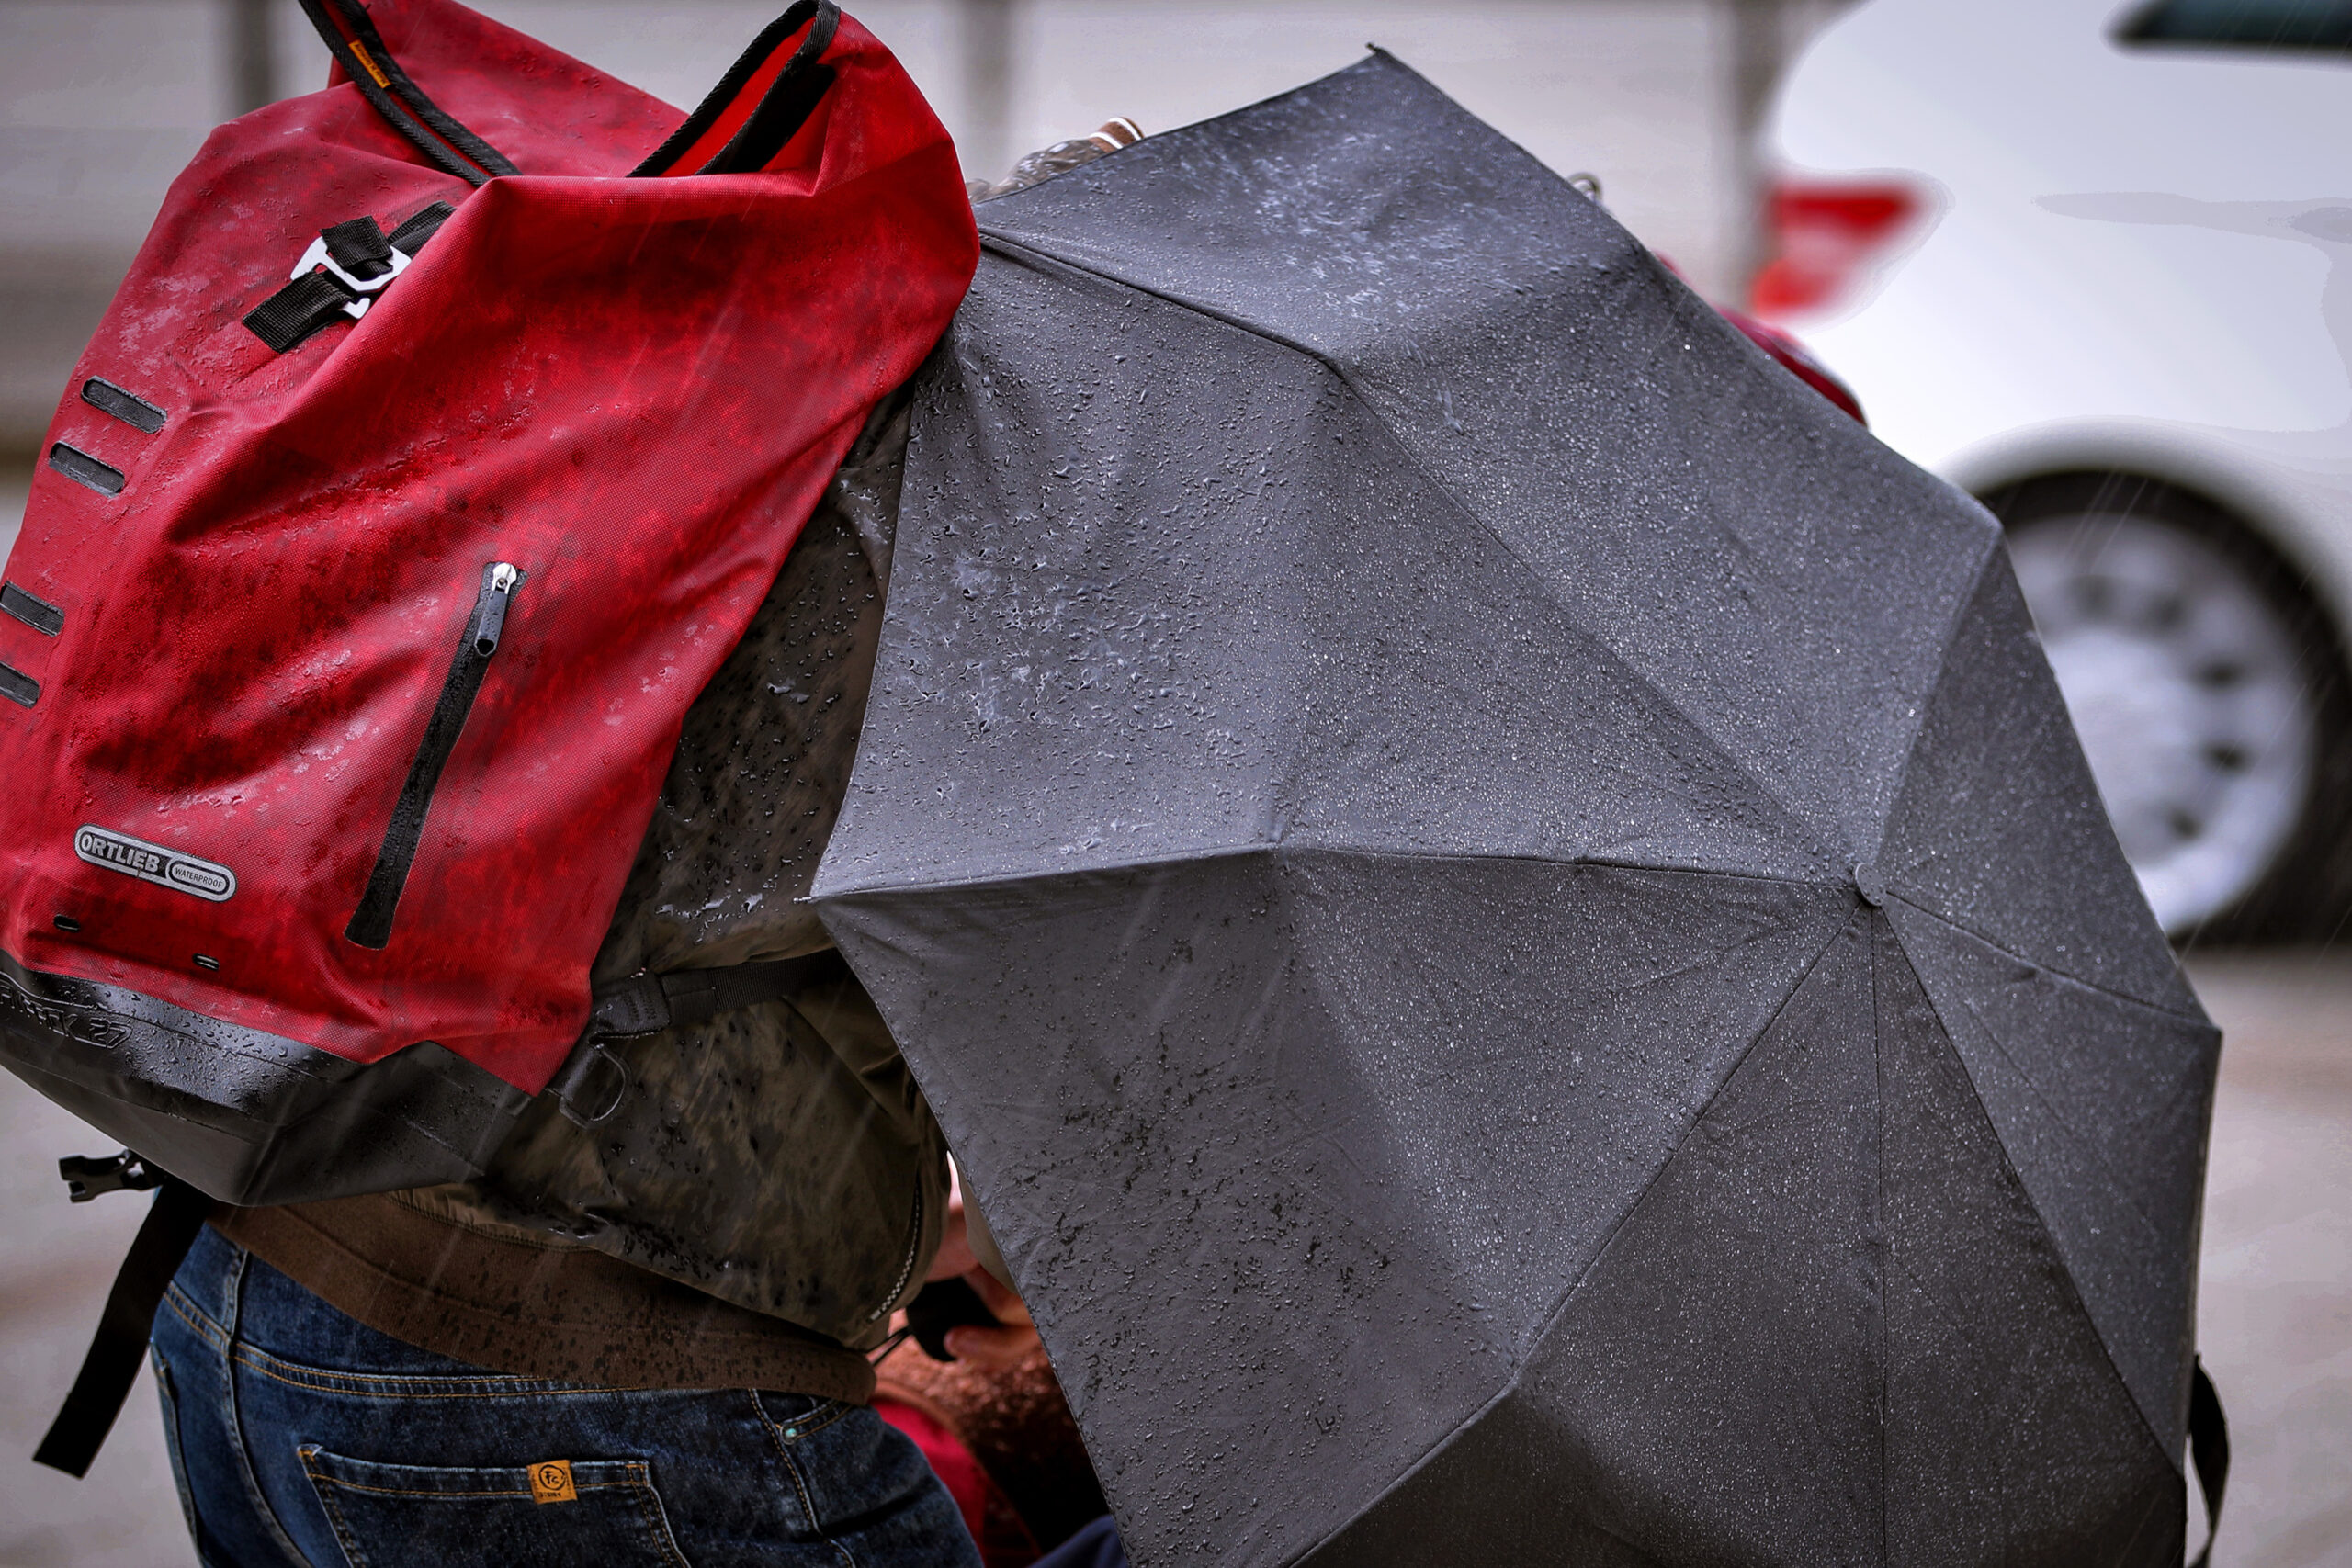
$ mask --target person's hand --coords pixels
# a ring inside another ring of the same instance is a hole
[[[950,1355],[982,1371],[1003,1371],[1031,1356],[1042,1345],[1028,1311],[1019,1295],[981,1267],[969,1246],[960,1176],[951,1162],[948,1203],[940,1248],[924,1279],[933,1281],[962,1276],[999,1322],[996,1325],[964,1325],[948,1330],[943,1343]]]

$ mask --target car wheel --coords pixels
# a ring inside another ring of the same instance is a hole
[[[2175,935],[2233,917],[2252,930],[2227,934],[2307,935],[2310,887],[2289,886],[2291,866],[2308,880],[2322,868],[2303,863],[2298,846],[2334,836],[2321,780],[2342,744],[2339,682],[2331,637],[2285,570],[2219,510],[2173,488],[2110,476],[2072,476],[2018,487],[1992,500],[2007,524],[2016,572],[2119,838],[2161,925]]]

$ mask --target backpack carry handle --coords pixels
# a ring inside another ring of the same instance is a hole
[[[841,14],[832,0],[797,0],[780,17],[763,30],[717,85],[667,140],[630,174],[632,177],[758,172],[777,155],[811,116],[834,79],[833,70],[820,62],[835,35]],[[805,35],[788,57],[779,58],[784,44],[805,28]]]
[[[777,155],[811,117],[835,76],[821,60],[837,31],[841,13],[832,0],[798,0],[758,36],[704,101],[632,174],[631,177],[757,172]],[[399,64],[359,0],[300,0],[305,13],[348,77],[384,118],[435,164],[478,187],[492,178],[521,172],[503,154],[435,104]],[[794,35],[805,35],[788,56],[778,57]]]
[[[304,11],[353,84],[390,125],[440,167],[478,187],[492,177],[520,172],[504,155],[437,107],[402,70],[358,0],[301,0]]]

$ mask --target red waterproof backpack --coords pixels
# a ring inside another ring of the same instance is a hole
[[[250,1204],[383,1190],[471,1175],[583,1035],[591,965],[649,820],[686,709],[742,633],[863,420],[940,336],[977,265],[977,237],[949,138],[890,53],[825,0],[795,4],[690,117],[447,0],[304,0],[339,62],[335,85],[221,127],[181,177],[67,389],[0,596],[0,1060],[58,1101],[213,1197]]]

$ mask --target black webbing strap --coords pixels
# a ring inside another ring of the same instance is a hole
[[[820,59],[834,39],[840,14],[832,0],[797,0],[780,17],[763,30],[716,86],[669,138],[630,174],[634,178],[664,175],[738,101],[751,82],[784,42],[806,26],[807,35],[765,92],[754,111],[718,153],[697,169],[685,172],[697,175],[756,172],[765,166],[809,118],[835,75]]]
[[[354,85],[387,121],[436,165],[479,187],[493,176],[515,175],[519,170],[503,155],[438,107],[411,79],[387,48],[365,8],[354,0],[301,0],[303,9]]]
[[[213,1206],[213,1200],[198,1190],[166,1175],[115,1280],[95,1336],[70,1393],[33,1457],[36,1461],[78,1478],[84,1476],[117,1419],[147,1350],[154,1317],[167,1288]]]
[[[421,252],[446,221],[455,214],[455,207],[447,201],[435,201],[401,222],[391,232],[388,239],[389,245],[413,257]]]
[[[364,216],[323,228],[320,234],[330,258],[345,272],[363,281],[371,280],[390,270],[392,245],[373,216]]]
[[[360,297],[331,274],[320,268],[289,282],[244,316],[243,323],[277,354],[288,352],[345,314],[345,306]]]
[[[322,266],[288,282],[243,318],[243,323],[277,353],[288,353],[326,326],[345,316],[344,307],[364,296]],[[321,231],[321,238],[333,263],[355,277],[368,282],[392,270],[394,250],[413,258],[456,211],[448,202],[435,201],[403,221],[388,237],[372,215],[348,220]]]
[[[835,949],[792,959],[656,975],[638,975],[595,990],[589,1022],[578,1044],[544,1091],[555,1097],[562,1112],[579,1125],[593,1126],[607,1119],[619,1106],[634,1078],[624,1063],[604,1048],[608,1043],[694,1026],[737,1009],[779,1000],[848,974],[847,964]]]
[[[2199,1359],[2194,1362],[2188,1429],[2191,1457],[2206,1506],[2210,1531],[2205,1544],[2190,1568],[2207,1568],[2222,1508],[2230,1461],[2230,1449],[2226,1420],[2215,1389]]]
[[[669,1010],[669,1028],[690,1027],[743,1007],[782,998],[846,972],[846,964],[835,949],[794,959],[737,965],[723,968],[672,972],[658,977]]]

